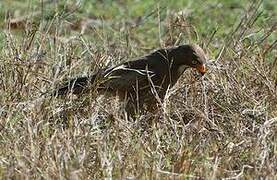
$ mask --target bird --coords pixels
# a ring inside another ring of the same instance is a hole
[[[173,87],[186,69],[191,68],[196,69],[203,76],[207,71],[206,65],[208,58],[203,49],[198,44],[186,44],[178,46],[158,49],[142,57],[136,58],[132,60],[124,62],[115,66],[101,70],[89,76],[76,77],[63,84],[54,91],[53,95],[58,96],[63,96],[70,93],[79,96],[83,94],[91,89],[96,88],[98,92],[107,93],[119,96],[120,101],[126,101],[126,110],[130,115],[138,112],[141,110],[156,109],[159,104],[162,103],[166,94],[167,90]]]

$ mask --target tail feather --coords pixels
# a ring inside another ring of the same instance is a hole
[[[65,95],[70,92],[74,94],[80,94],[86,91],[90,85],[94,83],[96,78],[96,75],[92,75],[94,76],[86,77],[81,77],[75,78],[66,83],[62,86],[57,89],[53,94],[54,96],[58,95],[59,96]]]

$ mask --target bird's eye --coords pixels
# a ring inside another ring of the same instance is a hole
[[[196,65],[198,62],[196,60],[192,60],[192,65]]]

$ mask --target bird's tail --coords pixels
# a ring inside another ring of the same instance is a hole
[[[85,92],[89,90],[89,86],[95,83],[97,76],[96,74],[88,77],[81,77],[75,78],[69,81],[55,90],[52,94],[52,95],[57,96],[62,96],[68,94],[68,93],[77,94],[77,95]]]

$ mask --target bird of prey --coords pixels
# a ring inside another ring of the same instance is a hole
[[[202,48],[195,44],[185,44],[180,46],[162,49],[157,50],[147,55],[120,64],[116,66],[105,69],[86,77],[78,77],[73,79],[56,89],[53,94],[58,96],[65,95],[69,93],[80,95],[88,91],[92,88],[96,88],[99,93],[103,92],[118,95],[119,99],[127,101],[126,105],[126,109],[132,113],[140,109],[157,108],[158,103],[162,102],[168,89],[175,85],[178,80],[187,68],[191,68],[195,69],[203,75],[207,72],[205,65],[207,61],[207,57]]]

